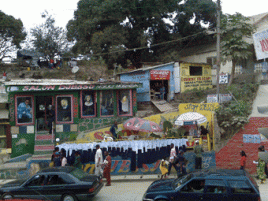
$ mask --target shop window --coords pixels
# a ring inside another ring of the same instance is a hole
[[[190,66],[190,76],[202,76],[202,67],[198,66]]]
[[[91,117],[95,117],[96,115],[96,103],[95,92],[91,91],[82,91],[80,97],[81,112],[81,116],[82,118]]]
[[[118,111],[119,116],[131,116],[132,114],[132,106],[131,99],[132,101],[131,94],[131,90],[120,90],[122,91],[118,91],[117,101],[117,105]]]
[[[57,115],[56,120],[57,118],[57,123],[72,123],[73,121],[73,108],[72,110],[73,105],[72,100],[73,100],[72,95],[61,95],[56,97],[56,108],[57,112],[56,113]]]
[[[113,91],[111,90],[109,91],[101,91],[100,95],[101,111],[101,116],[110,116],[114,115],[114,108],[113,99],[114,99],[113,95]]]
[[[33,108],[33,96],[17,96],[16,95],[15,100],[16,124],[19,125],[29,125],[34,124],[34,118],[33,113],[34,115]]]

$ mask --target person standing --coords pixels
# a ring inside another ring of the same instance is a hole
[[[168,175],[170,175],[171,167],[173,166],[175,169],[178,175],[178,172],[179,168],[176,164],[176,160],[177,156],[174,144],[172,142],[171,144],[171,148],[169,162],[168,171]]]
[[[55,120],[55,107],[51,105],[49,105],[48,110],[49,108],[48,116],[48,120],[49,134],[52,134],[53,127],[53,123]]]
[[[112,126],[111,125],[110,131],[112,134],[114,139],[117,139],[117,135],[116,130],[118,129],[117,122],[116,120]]]
[[[75,161],[73,166],[79,169],[82,169],[83,163],[82,165],[81,159],[81,155],[79,151],[76,151],[75,154]]]
[[[195,169],[202,169],[202,152],[204,152],[202,147],[203,146],[199,145],[199,140],[198,142],[197,140],[196,145],[194,148],[194,153],[196,154],[195,161]]]
[[[202,139],[206,139],[207,137],[208,132],[209,133],[207,129],[202,125],[201,124],[200,130],[200,134],[202,138]]]
[[[96,147],[95,162],[95,175],[99,176],[102,175],[102,170],[101,166],[103,163],[103,159],[102,150],[100,149],[100,145],[97,144]]]
[[[59,147],[55,147],[55,149],[53,157],[54,167],[58,167],[61,166],[61,158],[59,150]]]
[[[107,182],[106,186],[111,186],[111,175],[110,177],[111,169],[111,157],[107,151],[105,151],[104,154],[106,157],[104,161],[104,166],[105,164],[103,172],[103,177],[106,178]]]
[[[65,149],[61,149],[61,166],[66,166],[67,164],[66,152]]]
[[[186,160],[184,156],[183,157],[184,152],[181,150],[179,150],[179,153],[177,157],[178,157],[179,174],[185,175],[187,174],[186,169]]]
[[[268,176],[268,172],[267,163],[265,163],[265,172],[267,178]],[[262,152],[268,152],[264,149],[266,148],[262,145],[261,144],[260,149]]]
[[[246,159],[246,155],[244,151],[243,150],[240,152],[241,158],[240,163],[241,167],[240,168],[241,170],[245,170]]]

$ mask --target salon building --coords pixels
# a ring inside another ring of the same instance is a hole
[[[127,82],[137,82],[142,83],[142,87],[137,89],[137,102],[148,102],[155,98],[157,99],[160,98],[160,90],[163,86],[165,89],[165,93],[163,98],[168,101],[174,99],[175,94],[183,92],[187,90],[212,88],[211,66],[209,64],[201,63],[174,62],[173,62],[168,63],[155,66],[143,68],[123,73],[118,74],[120,81]]]
[[[51,139],[55,142],[55,138],[62,140],[74,140],[79,133],[89,131],[111,125],[115,120],[121,122],[135,115],[137,108],[136,89],[143,86],[142,84],[130,82],[89,82],[66,80],[44,80],[27,79],[23,80],[17,80],[5,82],[5,88],[9,95],[9,119],[11,128],[12,140],[12,157],[20,156],[27,153],[34,154],[36,147],[36,143],[39,138],[40,141],[40,135],[48,135],[47,127],[49,110],[55,108],[55,127],[54,139]],[[43,144],[39,142],[38,147]]]

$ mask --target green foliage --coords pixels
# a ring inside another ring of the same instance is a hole
[[[0,60],[9,52],[13,51],[17,48],[20,48],[20,43],[24,40],[26,36],[26,32],[24,30],[23,24],[21,20],[19,19],[15,19],[13,16],[7,15],[0,10],[0,42],[1,46],[0,51]]]
[[[251,111],[251,105],[256,93],[258,88],[258,84],[254,84],[248,83],[242,86],[240,85],[231,85],[228,89],[233,95],[234,96],[236,100],[233,100],[230,102],[220,105],[221,106],[215,110],[219,126],[226,132],[228,136],[232,135],[244,126],[244,124],[248,123],[248,116],[250,115]]]
[[[216,4],[211,0],[168,0],[140,0],[136,1],[130,0],[84,0],[78,2],[78,7],[74,14],[74,18],[68,22],[67,29],[68,31],[67,36],[70,41],[76,41],[73,51],[77,53],[86,54],[93,54],[98,57],[101,56],[111,69],[114,63],[120,65],[125,68],[127,64],[127,60],[130,60],[135,67],[140,68],[142,61],[151,61],[159,57],[168,50],[173,49],[175,53],[180,44],[176,43],[164,43],[199,32],[206,29],[200,24],[205,23],[212,26],[215,20]],[[178,57],[173,53],[171,57],[166,55],[163,58],[167,60]],[[175,25],[170,24],[169,20]]]
[[[66,36],[66,32],[63,28],[55,26],[55,19],[45,11],[42,15],[43,18],[45,18],[45,23],[42,24],[31,29],[31,33],[33,37],[32,41],[35,49],[39,52],[44,54],[45,55],[54,55],[54,53],[58,53],[59,52],[63,53],[69,50],[68,46],[70,45],[68,41]]]

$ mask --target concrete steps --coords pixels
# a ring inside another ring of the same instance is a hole
[[[34,156],[43,155],[50,155],[52,154],[55,147],[55,142],[52,135],[50,134],[46,131],[47,132],[41,132],[36,135],[36,137],[34,149]]]

